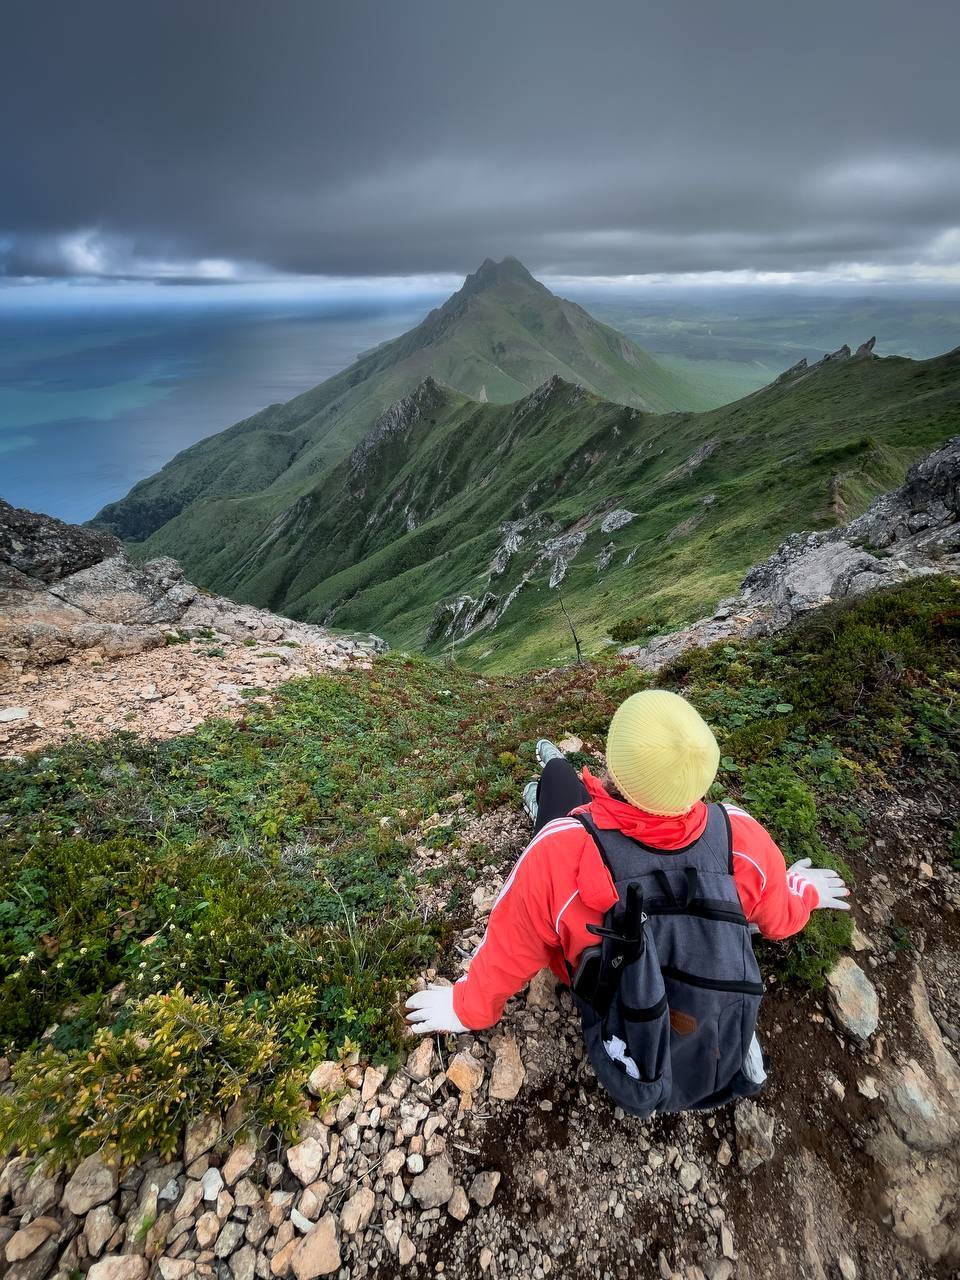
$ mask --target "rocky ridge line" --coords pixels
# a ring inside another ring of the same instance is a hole
[[[913,465],[900,488],[877,497],[862,516],[841,527],[825,531],[796,533],[787,538],[769,558],[752,567],[744,577],[739,594],[720,601],[713,614],[677,631],[619,650],[645,669],[655,670],[691,647],[702,647],[722,640],[757,637],[778,632],[809,611],[923,575],[960,572],[960,439],[958,435]]]

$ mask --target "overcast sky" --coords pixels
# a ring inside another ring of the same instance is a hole
[[[819,0],[799,6],[772,0],[229,0],[4,0],[0,92],[0,277],[178,279],[461,275],[488,257],[513,253],[544,276],[770,279],[960,280],[960,4],[955,0]]]

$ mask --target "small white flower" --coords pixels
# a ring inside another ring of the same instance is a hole
[[[85,945],[79,949],[79,955],[83,956],[87,954],[88,949]]]

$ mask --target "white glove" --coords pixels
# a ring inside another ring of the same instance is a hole
[[[441,986],[431,986],[425,990],[414,994],[406,1001],[407,1021],[412,1030],[419,1034],[427,1034],[437,1032],[461,1033],[468,1030],[455,1015],[453,1004],[453,987]]]
[[[802,894],[805,885],[813,885],[819,897],[815,909],[826,909],[849,910],[850,904],[842,900],[849,896],[849,890],[838,873],[832,869],[813,867],[810,858],[805,858],[793,864],[788,871],[788,885],[791,891]]]

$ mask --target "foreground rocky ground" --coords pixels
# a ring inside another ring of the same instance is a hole
[[[326,630],[204,592],[184,579],[180,565],[168,558],[137,565],[127,557],[118,538],[14,507],[0,500],[0,756],[36,749],[76,734],[96,738],[125,728],[153,737],[169,737],[189,730],[211,715],[236,714],[250,697],[293,677],[364,661],[386,647],[380,639],[336,636]]]
[[[0,677],[0,757],[17,755],[64,740],[74,735],[96,739],[124,729],[152,738],[165,738],[185,733],[212,716],[236,717],[250,700],[268,696],[268,691],[286,680],[324,670],[369,663],[370,648],[330,636],[306,645],[251,638],[240,643],[217,631],[212,636],[173,643],[109,661],[82,656],[39,672],[31,669],[16,676]]]
[[[769,982],[759,1032],[772,1060],[772,1076],[759,1100],[705,1115],[632,1120],[617,1112],[595,1084],[568,996],[541,973],[492,1031],[414,1043],[394,1072],[351,1058],[319,1065],[310,1078],[311,1114],[293,1145],[245,1129],[242,1107],[192,1121],[174,1158],[117,1170],[95,1155],[74,1169],[45,1168],[15,1155],[0,1170],[0,1275],[11,1280],[148,1280],[313,1280],[317,1277],[545,1277],[834,1280],[947,1277],[960,1268],[960,883],[955,832],[960,793],[957,779],[920,786],[903,777],[894,791],[883,779],[859,797],[868,814],[860,846],[842,851],[854,871],[854,950],[842,958],[822,992]],[[22,533],[10,538],[4,696],[8,752],[19,752],[75,731],[92,737],[118,726],[153,736],[172,734],[305,668],[367,660],[373,648],[199,595],[164,562],[140,568],[98,546],[88,565],[77,567],[76,539],[56,532],[48,570],[25,572]],[[452,951],[464,965],[479,941],[500,880],[527,839],[529,827],[514,807],[475,816],[454,796],[420,826],[415,854],[423,916],[445,904],[448,849],[430,830],[459,826],[462,849],[479,844],[492,856],[456,920]],[[908,500],[931,518],[914,535],[955,545],[956,471],[939,513],[924,496]],[[89,625],[90,570],[108,607],[127,620]],[[768,575],[792,612],[803,602],[790,572]],[[65,603],[87,617],[44,617]],[[10,1090],[10,1063],[0,1058],[0,1090]],[[41,528],[29,563],[43,564]],[[180,612],[144,623],[144,611]],[[454,980],[453,968],[418,980]]]
[[[42,1280],[85,1271],[96,1280],[254,1279],[454,1274],[462,1277],[627,1276],[722,1280],[732,1277],[921,1277],[950,1275],[960,1261],[958,1186],[960,970],[960,874],[941,859],[944,808],[959,798],[946,794],[878,802],[858,873],[856,953],[843,959],[823,993],[770,990],[763,1009],[762,1035],[774,1065],[761,1099],[709,1114],[638,1121],[619,1114],[596,1087],[568,996],[545,971],[510,1005],[501,1026],[489,1032],[418,1042],[394,1074],[349,1060],[320,1064],[309,1087],[321,1100],[293,1147],[244,1132],[241,1110],[199,1119],[187,1129],[178,1159],[119,1171],[92,1157],[70,1176],[13,1158],[0,1173],[0,1270],[11,1280]],[[475,837],[491,843],[509,864],[528,830],[511,810],[476,819]],[[479,885],[456,942],[462,954],[476,946],[496,885],[493,878]],[[914,922],[904,945],[889,946],[887,924],[906,909]]]

